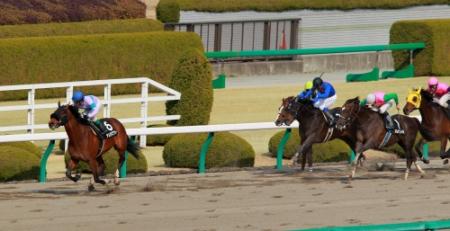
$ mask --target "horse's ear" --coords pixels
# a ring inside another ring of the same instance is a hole
[[[57,106],[58,104],[58,109],[61,105],[60,101],[59,100]]]

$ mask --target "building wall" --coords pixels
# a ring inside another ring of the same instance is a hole
[[[389,29],[394,22],[399,20],[416,19],[450,18],[450,5],[435,5],[433,6],[421,6],[402,9],[382,10],[354,10],[350,11],[328,10],[319,11],[305,10],[301,10],[281,12],[263,12],[245,11],[239,12],[217,13],[186,11],[182,11],[180,17],[180,23],[205,22],[252,20],[262,20],[292,18],[300,18],[298,46],[300,48],[329,47],[355,45],[384,44],[389,43]]]

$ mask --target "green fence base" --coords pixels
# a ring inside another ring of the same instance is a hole
[[[307,229],[298,229],[294,231],[355,231],[383,231],[387,230],[392,231],[406,231],[404,230],[412,231],[427,230],[431,230],[450,229],[450,220],[435,220],[433,221],[407,222],[403,223],[383,224],[371,225],[345,226],[335,227],[326,227]]]
[[[422,157],[424,160],[428,160],[429,158],[429,144],[427,143],[425,143],[422,148]]]
[[[221,89],[225,88],[226,78],[225,74],[221,73],[223,74],[219,74],[217,78],[213,80],[212,81],[212,87],[215,89]]]
[[[129,155],[128,151],[125,151],[125,159],[122,165],[123,166],[119,166],[119,177],[122,178],[126,178],[127,174],[127,163],[128,155]],[[133,142],[134,143],[136,139],[136,137],[135,136],[131,136],[131,139],[130,137],[129,142]]]
[[[291,132],[291,128],[287,128],[278,146],[277,153],[277,160],[276,169],[278,170],[282,170],[282,162],[284,150],[285,145],[287,142],[290,136]]]
[[[349,160],[348,161],[350,164],[354,162],[355,158],[356,157],[354,152],[351,150],[350,150],[348,154],[349,156]]]
[[[378,67],[374,67],[372,71],[366,73],[352,74],[347,74],[346,79],[347,82],[352,82],[371,81],[377,81],[379,78],[379,69]]]
[[[55,144],[55,140],[50,140],[49,144],[47,148],[43,154],[41,158],[40,165],[39,183],[45,183],[46,179],[47,173],[46,169],[47,161],[53,149]]]
[[[381,79],[394,78],[409,78],[414,77],[414,65],[411,64],[406,67],[402,69],[395,71],[386,71],[382,72]]]
[[[206,165],[206,155],[209,148],[210,144],[212,141],[214,136],[214,132],[210,132],[209,134],[208,132],[208,136],[204,143],[202,145],[200,153],[200,156],[198,168],[198,173],[202,174],[205,173]]]

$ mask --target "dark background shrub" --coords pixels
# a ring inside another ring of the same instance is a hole
[[[147,161],[144,155],[139,151],[139,159],[137,159],[132,155],[128,153],[127,166],[127,173],[143,173],[147,172],[148,167]],[[112,149],[102,155],[105,162],[105,174],[114,174],[115,171],[118,165],[118,152]],[[80,161],[77,169],[83,172],[90,172],[90,169],[87,163]],[[66,167],[70,158],[67,152],[65,156]]]
[[[52,22],[67,22],[82,21],[100,19],[118,19],[141,18],[145,17],[146,5],[137,0],[2,0],[0,3],[0,25],[17,24],[43,23]]]
[[[396,22],[391,26],[390,33],[390,43],[424,42],[426,47],[422,50],[415,53],[414,59],[415,71],[415,76],[436,75],[440,75],[445,76],[450,75],[450,56],[448,55],[450,48],[450,19],[436,19],[432,20],[420,20],[400,21]],[[393,56],[396,69],[406,66],[409,62],[409,55],[407,51],[394,51]]]
[[[168,121],[168,124],[175,125],[195,125],[208,124],[213,102],[213,92],[211,84],[212,78],[211,67],[205,56],[203,51],[198,49],[191,49],[182,54],[174,70],[169,87],[178,91],[182,92],[180,101],[170,101],[166,102],[166,113],[169,115],[174,115],[178,114],[182,117],[177,121]]]
[[[206,160],[206,168],[219,167],[252,167],[254,164],[255,153],[251,145],[244,139],[234,134],[227,132],[223,132],[219,133],[216,133],[207,153]],[[163,156],[166,166],[171,167],[175,167],[198,168],[199,156],[202,144],[207,138],[208,134],[180,134],[174,136],[164,147]]]
[[[39,165],[40,161],[38,157],[35,153],[32,153],[22,148],[12,146],[2,145],[0,148],[0,181],[22,180],[27,179],[37,179],[39,175]]]
[[[165,23],[175,23],[179,22],[180,14],[180,7],[176,0],[163,0],[158,3],[156,10],[157,15],[157,19]]]
[[[147,135],[146,138],[146,142],[147,146],[163,146],[175,135],[173,134],[168,134],[164,135]],[[159,124],[155,125],[150,125],[147,127],[167,127],[170,125],[162,124]]]
[[[313,154],[312,154],[314,162],[335,162],[339,161],[348,160],[349,156],[348,155],[350,149],[346,143],[340,140],[336,139],[325,143],[317,144],[313,144]],[[282,157],[289,159],[297,152],[298,146],[300,143],[300,137],[297,129],[292,129],[291,136],[285,146],[285,150]],[[284,131],[280,131],[275,134],[269,141],[269,151],[271,155],[275,157],[277,153],[277,149],[280,141],[283,135],[284,135]]]

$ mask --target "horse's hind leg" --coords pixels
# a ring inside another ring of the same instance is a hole
[[[93,177],[94,182],[97,183],[104,185],[106,184],[106,181],[99,178],[99,173],[98,164],[96,159],[91,159],[89,162],[89,164]],[[89,189],[93,188],[93,184],[92,179],[89,186]]]
[[[311,172],[313,171],[313,166],[312,168],[313,163],[312,152],[312,146],[309,146],[311,147],[307,150],[306,151],[306,158],[308,161],[308,171]]]
[[[429,161],[429,159],[424,159],[422,151],[423,147],[425,143],[425,140],[422,138],[415,144],[414,149],[418,155],[420,159],[423,163],[427,164],[431,163]]]
[[[101,176],[105,176],[105,163],[102,157],[103,156],[99,156],[97,159],[98,167],[98,175]]]
[[[125,151],[121,151],[120,153],[119,151],[119,157],[118,166],[115,172],[114,177],[114,184],[116,185],[120,185],[119,172],[119,168],[120,170],[123,164],[124,164],[125,158]]]
[[[79,160],[77,160],[71,159],[68,164],[66,171],[66,176],[73,181],[76,182],[81,178],[81,174],[76,174],[74,178],[74,176],[72,176],[72,171],[75,169],[79,162]]]

